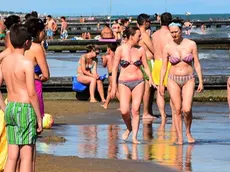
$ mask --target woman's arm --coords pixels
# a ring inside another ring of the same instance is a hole
[[[41,45],[38,45],[37,50],[35,53],[36,53],[36,58],[37,64],[38,64],[40,68],[42,73],[42,77],[40,77],[40,80],[43,82],[47,81],[50,77],[49,67],[48,66],[46,58],[45,53]]]
[[[85,58],[84,55],[83,55],[80,60],[81,65],[80,66],[83,73],[85,75],[92,77],[94,77],[94,75],[90,73],[90,72],[86,70]]]
[[[198,56],[197,46],[195,42],[193,42],[192,45],[192,52],[194,59],[194,67],[196,72],[198,76],[199,81],[199,85],[197,91],[200,92],[203,90],[203,83],[202,72],[201,67]]]

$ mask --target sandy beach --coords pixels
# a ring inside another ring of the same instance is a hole
[[[174,171],[166,167],[161,166],[152,162],[145,161],[141,160],[127,160],[90,158],[80,158],[76,156],[58,156],[43,154],[39,153],[37,157],[36,166],[38,172],[57,172],[61,171],[66,172],[108,172],[106,171],[115,172],[136,172],[143,171],[147,172],[154,171],[159,171],[163,172]],[[118,111],[115,110],[118,108],[118,103],[111,103],[108,111],[104,110],[99,103],[93,103],[74,101],[59,101],[45,100],[45,112],[53,115],[55,122],[53,129],[49,130],[45,130],[39,138],[40,141],[46,142],[49,137],[51,142],[58,135],[55,130],[55,126],[62,125],[79,125],[102,124],[118,124],[122,122]],[[58,139],[54,141],[59,141]]]

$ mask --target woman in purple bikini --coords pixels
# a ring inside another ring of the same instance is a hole
[[[30,31],[33,40],[32,44],[29,50],[25,52],[25,57],[33,61],[34,65],[34,68],[35,86],[39,101],[41,115],[44,116],[44,104],[43,100],[42,83],[48,80],[50,76],[50,74],[48,66],[46,59],[45,53],[41,44],[45,36],[45,26],[42,20],[38,18],[32,18],[28,20],[27,20],[25,24],[28,30],[29,33]]]
[[[132,139],[133,143],[138,144],[137,136],[138,132],[140,119],[139,114],[140,107],[142,99],[144,92],[144,81],[142,72],[140,67],[143,65],[147,75],[150,79],[149,82],[150,86],[154,85],[152,81],[151,76],[150,70],[147,63],[145,51],[143,47],[137,46],[140,39],[141,35],[139,28],[135,27],[128,27],[124,32],[128,39],[127,43],[123,44],[116,49],[114,62],[112,72],[112,86],[111,97],[115,97],[117,86],[117,75],[119,63],[121,67],[118,82],[118,87],[120,95],[120,109],[122,116],[127,128],[122,137],[123,140],[126,140],[131,132],[133,132]],[[130,102],[132,98],[131,114],[132,112],[132,120],[130,114]]]
[[[192,136],[190,131],[192,122],[192,102],[194,93],[195,81],[193,68],[193,64],[198,77],[199,81],[198,89],[197,87],[197,92],[201,92],[203,90],[203,86],[202,73],[197,50],[197,46],[195,42],[191,40],[182,37],[182,28],[183,24],[179,21],[174,20],[169,26],[169,29],[174,40],[169,44],[165,46],[163,54],[163,65],[161,70],[161,74],[160,85],[159,87],[161,96],[164,96],[164,87],[163,83],[168,63],[169,62],[171,63],[171,67],[169,71],[168,80],[168,86],[167,88],[169,92],[171,99],[175,109],[175,125],[178,139],[177,144],[183,144],[182,114],[182,111],[184,114],[184,119],[186,127],[186,135],[189,143],[194,143],[195,139]]]

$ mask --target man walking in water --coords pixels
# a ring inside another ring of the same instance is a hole
[[[162,65],[163,52],[164,48],[169,42],[173,41],[172,37],[169,31],[168,26],[171,22],[172,20],[172,16],[171,14],[166,12],[161,15],[161,28],[152,34],[152,41],[154,49],[154,57],[155,61],[153,67],[152,73],[153,81],[156,85],[159,85],[160,83],[160,73]],[[161,115],[162,120],[161,125],[159,129],[162,130],[166,129],[165,128],[166,119],[165,106],[165,102],[164,97],[161,96],[159,92],[159,90],[157,90],[156,101],[157,99],[157,104],[159,111]],[[167,86],[167,80],[168,76],[165,77],[164,85]],[[166,75],[168,74],[168,70],[167,71]],[[170,66],[168,66],[168,68],[169,69]]]
[[[147,61],[150,71],[152,70],[152,59],[154,59],[154,49],[153,44],[149,35],[146,31],[147,28],[149,27],[150,17],[149,15],[142,13],[137,18],[137,23],[139,28],[141,32],[141,39],[139,43],[139,45],[143,47],[146,53]],[[149,79],[147,75],[145,73],[142,69],[145,81],[145,89],[143,99],[143,107],[144,105],[143,114],[143,119],[154,119],[152,111],[153,98],[154,97],[150,98],[150,94],[151,90],[149,83]]]

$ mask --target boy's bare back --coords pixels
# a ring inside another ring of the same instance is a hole
[[[3,76],[3,80],[4,80],[7,87],[8,99],[8,101],[30,103],[30,100],[28,95],[29,93],[30,88],[27,87],[33,87],[33,85],[27,83],[31,82],[31,80],[34,80],[33,75],[34,77],[33,66],[32,61],[28,60],[22,55],[15,52],[5,57],[1,64],[1,68]]]

